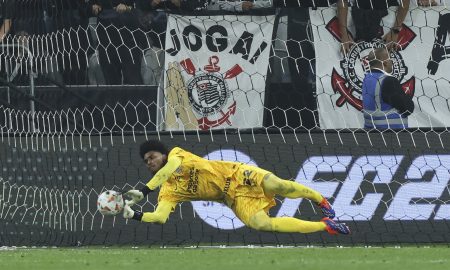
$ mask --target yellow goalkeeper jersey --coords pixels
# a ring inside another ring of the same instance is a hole
[[[158,200],[176,202],[202,200],[224,202],[229,206],[231,206],[236,196],[259,197],[264,197],[264,193],[261,185],[264,176],[271,173],[262,169],[237,162],[219,161],[205,159],[193,154],[178,147],[174,147],[169,154],[168,159],[175,156],[182,159],[181,165],[175,171],[161,186]]]

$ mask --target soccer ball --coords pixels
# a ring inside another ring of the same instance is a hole
[[[100,194],[97,201],[97,207],[99,211],[102,215],[110,216],[114,216],[122,212],[124,205],[124,201],[122,195],[118,192],[112,190],[108,190]]]

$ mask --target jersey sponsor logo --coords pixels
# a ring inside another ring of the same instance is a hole
[[[226,178],[225,185],[224,184],[223,194],[226,195],[227,195],[231,184],[231,178],[227,177],[229,178]]]
[[[402,154],[397,155],[365,155],[357,157],[346,155],[335,155],[313,156],[304,161],[297,173],[295,181],[312,188],[316,190],[326,197],[332,198],[333,206],[340,220],[363,221],[370,221],[374,219],[382,219],[386,221],[411,220],[450,220],[450,205],[445,197],[446,191],[449,187],[450,175],[450,155],[426,155],[418,156],[411,160],[407,160]],[[220,203],[202,202],[192,202],[194,209],[201,219],[210,225],[217,228],[227,230],[240,228],[245,225],[234,215],[231,209]],[[222,150],[210,153],[205,158],[220,160],[227,160],[238,161],[257,166],[255,162],[247,154],[233,150]],[[278,209],[276,216],[294,216],[299,210],[303,199],[291,199],[285,198]],[[329,181],[321,180],[321,175],[331,175],[346,175],[345,179]]]
[[[372,42],[368,42],[364,41],[353,44],[350,49],[346,57],[340,61],[342,76],[334,67],[332,73],[331,82],[334,92],[341,95],[336,101],[336,106],[341,107],[348,103],[355,108],[361,111],[363,109],[362,104],[362,86],[365,73],[370,70],[367,59],[368,54],[375,48],[385,47],[384,41],[375,38]],[[398,51],[393,50],[389,52],[393,63],[392,75],[401,82],[408,72],[408,68],[406,67],[402,56]],[[415,39],[416,34],[408,27],[404,24],[399,34],[399,39],[401,50],[403,50]],[[327,23],[326,29],[341,43],[339,31],[338,19],[335,17]],[[413,76],[401,84],[404,92],[410,96],[414,96],[415,86],[415,77]]]
[[[189,171],[189,177],[187,190],[191,193],[197,193],[198,187],[199,170],[194,168],[190,168]]]
[[[249,170],[245,170],[243,173],[244,178],[243,181],[243,185],[252,186],[256,186],[256,184],[254,180],[254,179],[251,178],[251,176],[253,172]]]
[[[183,168],[181,164],[175,171],[176,174],[182,174],[183,170]]]

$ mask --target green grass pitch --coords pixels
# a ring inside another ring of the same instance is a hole
[[[450,269],[450,247],[428,247],[376,248],[306,248],[147,248],[143,247],[135,248],[128,247],[100,248],[21,248],[13,250],[0,250],[0,270],[18,270],[59,269],[63,270],[80,269],[109,269],[142,269],[169,270],[173,269],[182,270],[192,269],[199,270],[230,270],[245,269],[266,270],[297,269],[302,270],[337,269],[354,270],[370,269],[397,270]]]

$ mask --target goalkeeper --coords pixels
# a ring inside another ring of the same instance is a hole
[[[222,202],[232,209],[239,219],[248,226],[254,229],[264,231],[309,233],[321,231],[326,231],[331,234],[349,234],[351,230],[344,224],[333,221],[335,213],[328,201],[318,192],[298,183],[281,179],[270,172],[256,167],[237,162],[215,161],[202,158],[175,146],[170,152],[162,142],[152,140],[143,143],[140,147],[140,154],[148,168],[155,176],[140,190],[130,190],[124,194],[132,199],[127,201],[123,213],[124,218],[146,222],[165,223],[169,216],[179,202],[201,200]],[[288,198],[306,198],[315,202],[321,210],[325,217],[320,221],[315,222],[302,220],[291,217],[269,217],[268,210],[276,204],[274,198],[275,194]],[[148,193],[153,191],[160,186],[158,205],[154,212],[141,212],[132,210],[131,206],[142,200]]]

